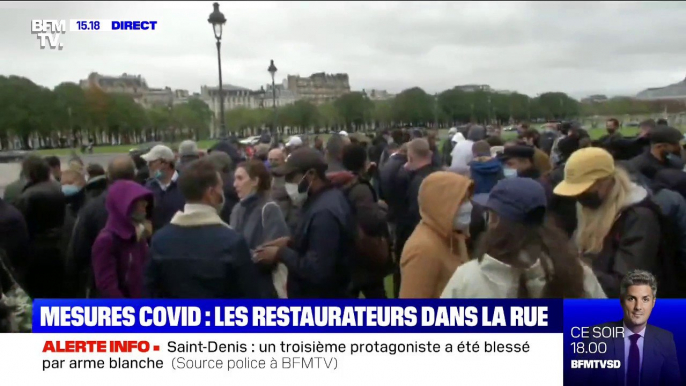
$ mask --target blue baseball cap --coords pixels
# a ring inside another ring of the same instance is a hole
[[[545,191],[541,184],[533,179],[520,177],[517,177],[500,180],[488,195],[480,194],[473,197],[475,203],[493,211],[499,216],[514,222],[527,222],[531,219],[531,215],[535,210],[546,207],[547,201]]]

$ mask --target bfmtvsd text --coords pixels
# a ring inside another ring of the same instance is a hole
[[[580,358],[582,357],[585,359],[571,359],[571,369],[616,369],[621,368],[621,361],[613,359],[603,359],[608,350],[608,346],[606,342],[593,340],[608,339],[612,340],[624,338],[624,327],[597,326],[591,327],[575,327],[571,328],[571,334],[573,338],[581,338],[585,340],[577,342],[571,342],[573,354]]]
[[[65,20],[31,20],[31,33],[36,35],[40,43],[40,48],[44,49],[48,47],[52,50],[63,50],[63,43],[60,42],[60,35],[66,34],[67,28],[67,24]]]

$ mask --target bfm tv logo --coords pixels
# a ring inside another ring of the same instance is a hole
[[[66,34],[66,20],[57,21],[59,20],[32,20],[31,25],[31,33],[36,35],[40,42],[40,48],[45,49],[47,44],[51,50],[56,50],[54,49],[63,50],[63,44],[59,42],[60,34]]]
[[[601,369],[605,368],[610,369],[616,369],[621,368],[621,360],[571,360],[571,369],[581,369],[585,368],[588,369]]]

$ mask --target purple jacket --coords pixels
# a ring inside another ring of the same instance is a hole
[[[136,201],[142,198],[149,200],[148,213],[151,209],[153,200],[152,192],[133,181],[117,181],[109,187],[106,202],[106,207],[109,213],[105,228],[100,232],[93,245],[92,250],[93,267],[96,285],[100,297],[109,298],[139,298],[143,296],[144,288],[144,269],[146,265],[148,254],[148,245],[145,239],[138,241],[136,237],[136,230],[129,216]]]

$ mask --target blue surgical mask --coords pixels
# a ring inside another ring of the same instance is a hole
[[[471,217],[473,206],[471,202],[468,201],[460,206],[454,218],[453,223],[453,230],[458,231],[464,232],[468,231],[471,223]]]
[[[158,180],[161,180],[163,178],[163,174],[161,170],[157,170],[154,175],[154,178]]]
[[[65,196],[68,197],[72,196],[76,194],[80,191],[80,187],[73,185],[62,185],[62,191]]]
[[[509,168],[510,167],[505,167],[503,170],[505,179],[506,178],[513,178],[517,177],[518,171],[517,173],[517,169]]]

